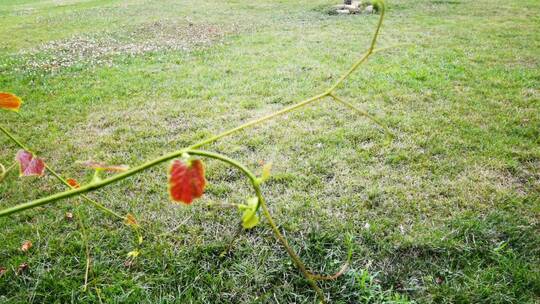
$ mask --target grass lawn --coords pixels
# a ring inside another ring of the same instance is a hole
[[[263,186],[270,208],[287,238],[313,271],[334,273],[347,255],[346,235],[354,236],[350,271],[337,280],[320,284],[333,303],[375,303],[393,301],[429,303],[540,303],[540,2],[536,0],[392,0],[389,7],[378,45],[411,44],[374,55],[337,93],[386,122],[397,138],[387,146],[380,128],[328,99],[214,143],[204,149],[222,152],[260,173],[263,162],[273,162],[273,178]],[[328,15],[328,9],[340,0],[199,1],[191,0],[0,0],[0,91],[15,93],[26,101],[20,115],[2,111],[0,121],[63,175],[87,182],[93,174],[75,162],[93,160],[134,166],[319,93],[332,84],[368,46],[378,15]],[[210,160],[207,164],[209,186],[204,197],[189,208],[171,203],[167,195],[166,164],[88,195],[121,214],[134,213],[145,230],[140,258],[126,266],[126,256],[136,245],[132,231],[120,221],[75,198],[0,219],[0,292],[0,303],[313,303],[315,295],[273,236],[266,223],[238,234],[239,211],[204,207],[207,201],[242,203],[251,190],[238,171]],[[0,186],[0,209],[65,190],[50,174],[41,179],[19,179],[14,169]],[[86,256],[78,220],[85,223],[91,247],[91,265],[87,292],[83,290]],[[0,163],[10,164],[18,148],[0,133]],[[34,245],[26,254],[19,248],[26,239]],[[75,213],[75,220],[66,220],[65,212]],[[16,271],[21,263],[28,263],[28,270]]]

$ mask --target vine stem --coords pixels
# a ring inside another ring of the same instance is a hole
[[[297,267],[301,272],[313,289],[315,290],[320,301],[324,303],[325,300],[323,292],[317,284],[314,279],[316,276],[309,272],[301,259],[290,245],[284,236],[283,236],[275,222],[267,206],[260,187],[260,182],[254,173],[253,173],[246,167],[242,164],[226,156],[216,153],[206,151],[190,149],[185,152],[189,154],[201,156],[218,160],[226,163],[237,168],[245,174],[251,182],[252,185],[258,200],[257,209],[261,207],[264,215],[270,225],[275,236],[281,243]]]
[[[347,107],[358,114],[367,117],[383,129],[388,139],[391,140],[394,136],[387,126],[374,116],[370,114],[366,111],[357,107],[350,103],[344,100],[333,93],[330,93],[330,96],[337,102]]]
[[[358,60],[353,65],[330,89],[323,93],[319,94],[278,111],[246,123],[194,144],[190,146],[149,161],[143,164],[109,178],[74,189],[11,207],[0,211],[0,217],[43,205],[63,199],[82,194],[102,188],[108,185],[129,177],[139,172],[164,162],[180,156],[187,151],[191,149],[196,149],[202,146],[216,141],[222,138],[247,128],[253,126],[302,107],[328,96],[332,95],[334,90],[371,55],[388,48],[378,50],[373,48],[381,26],[384,15],[384,5],[382,5],[380,18],[375,33],[368,51]],[[21,145],[14,137],[10,136],[8,131],[7,135]],[[0,126],[1,130],[6,133],[4,128]]]
[[[15,161],[14,163],[10,165],[10,166],[6,168],[0,162],[0,182],[2,182],[5,177],[17,164]]]
[[[213,207],[228,208],[235,209],[244,207],[247,205],[235,203],[230,203],[212,202],[207,202],[203,204],[208,207]]]
[[[257,209],[260,207],[263,211],[265,217],[269,223],[276,238],[280,242],[287,252],[297,267],[308,281],[308,282],[316,292],[321,302],[325,302],[324,294],[320,288],[316,283],[317,280],[335,280],[347,270],[350,257],[350,253],[346,262],[339,271],[332,275],[326,276],[312,273],[307,268],[302,260],[290,245],[285,237],[281,232],[271,214],[265,200],[260,187],[260,180],[246,167],[240,163],[224,155],[207,151],[197,150],[188,150],[186,153],[219,160],[237,168],[245,174],[251,182],[252,185],[258,200]],[[241,205],[237,204],[226,204],[227,207],[233,206],[237,207]]]
[[[338,81],[327,91],[328,95],[329,95],[346,79],[364,62],[373,54],[376,53],[375,47],[384,18],[385,12],[385,4],[383,0],[380,0],[381,6],[380,15],[375,32],[373,35],[368,51],[358,60],[354,63],[348,71],[340,77]]]
[[[91,253],[90,246],[88,240],[88,236],[79,208],[76,208],[75,212],[81,232],[81,236],[85,250],[85,254],[86,262],[84,280],[83,291],[86,292],[88,288],[88,281],[91,264]],[[110,209],[84,195],[80,196],[88,202],[89,202],[96,207],[107,213],[119,218],[123,219],[124,218]],[[21,148],[35,155],[32,151],[5,128],[0,124],[0,130],[9,138]],[[45,168],[58,180],[73,190],[75,188],[71,185],[54,170],[45,163]],[[9,172],[17,163],[16,162],[6,170],[5,169],[5,173]]]
[[[127,171],[103,180],[82,186],[76,189],[72,186],[56,172],[46,165],[47,170],[60,181],[72,189],[70,190],[1,210],[0,217],[5,216],[81,194],[84,199],[100,209],[121,219],[126,218],[87,197],[84,193],[90,192],[131,176],[149,168],[187,153],[217,159],[234,166],[244,172],[251,181],[258,199],[257,209],[262,208],[264,216],[268,221],[276,237],[282,244],[293,261],[316,292],[321,302],[325,301],[324,295],[315,280],[334,279],[346,270],[346,265],[333,276],[321,276],[310,273],[300,258],[295,252],[284,237],[273,219],[260,189],[260,183],[256,176],[243,165],[225,156],[215,153],[197,150],[201,146],[208,144],[252,126],[260,124],[275,117],[292,111],[327,97],[331,97],[335,101],[344,105],[356,112],[369,118],[384,128],[386,133],[390,134],[389,129],[373,116],[336,96],[334,92],[352,73],[374,53],[388,49],[374,49],[383,22],[385,11],[384,1],[380,0],[381,7],[379,20],[368,51],[363,55],[326,91],[278,111],[228,130],[187,147],[160,157],[133,168]],[[31,152],[6,129],[0,125],[0,130],[20,147]],[[86,286],[89,268],[88,263],[85,279]]]
[[[84,219],[81,215],[81,211],[77,207],[75,211],[75,217],[76,215],[81,231],[81,236],[83,243],[85,247],[85,254],[86,262],[84,280],[83,290],[85,293],[88,289],[88,280],[90,271],[91,263],[91,251],[88,239],[88,235],[86,231],[86,228],[84,223]]]

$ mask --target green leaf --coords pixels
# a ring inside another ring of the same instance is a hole
[[[245,229],[249,229],[254,227],[259,223],[260,219],[256,211],[257,209],[258,203],[258,199],[257,197],[253,197],[247,200],[247,205],[243,206],[242,225]]]
[[[256,213],[255,215],[243,220],[242,226],[246,229],[250,229],[254,227],[258,224],[260,220],[258,215]]]

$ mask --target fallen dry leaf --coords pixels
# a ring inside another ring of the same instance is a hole
[[[0,267],[0,277],[2,276],[7,272],[7,268],[3,267]]]
[[[21,251],[25,252],[29,251],[32,247],[33,245],[31,241],[25,240],[27,241],[24,241],[21,247]]]
[[[65,217],[66,220],[71,221],[72,221],[74,216],[73,213],[69,212],[66,212]]]
[[[27,263],[23,263],[19,265],[17,270],[17,274],[19,274],[28,270],[29,269],[29,265]]]

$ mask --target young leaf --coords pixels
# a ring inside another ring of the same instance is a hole
[[[271,175],[272,163],[270,162],[271,163],[267,163],[263,166],[262,175],[260,179],[260,181],[261,183],[266,181],[269,179]]]
[[[18,112],[22,103],[21,99],[14,95],[15,94],[0,92],[0,109],[11,110],[17,112]]]
[[[130,252],[127,255],[128,258],[137,258],[139,256],[140,252],[138,250],[134,250]]]
[[[139,226],[137,221],[134,215],[130,213],[129,212],[126,216],[125,221],[126,224],[135,228],[137,228]]]
[[[43,176],[45,168],[45,164],[42,159],[33,156],[30,152],[23,150],[19,150],[16,156],[16,160],[19,164],[20,170],[20,176]]]
[[[91,183],[97,183],[101,181],[102,180],[101,175],[102,170],[100,169],[95,169],[94,174],[92,178]]]
[[[242,222],[242,226],[246,229],[249,229],[254,227],[259,223],[260,219],[256,211],[258,203],[258,199],[257,197],[253,197],[247,200],[247,206],[243,208]]]
[[[69,185],[73,188],[75,189],[80,188],[80,184],[74,179],[70,178],[66,180]]]
[[[100,171],[119,172],[124,172],[128,170],[129,170],[129,166],[125,165],[109,165],[99,162],[91,161],[87,161],[81,163],[83,166]]]
[[[187,204],[191,204],[193,200],[202,196],[203,194],[206,183],[204,166],[201,160],[196,159],[186,163],[180,160],[173,160],[169,169],[169,193],[172,200],[176,202],[181,202]]]

